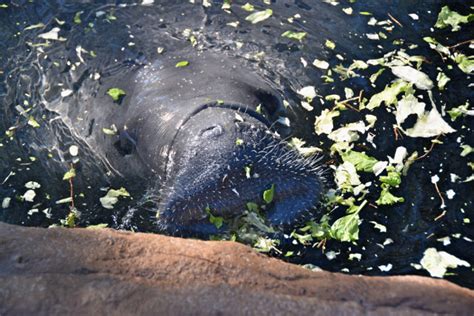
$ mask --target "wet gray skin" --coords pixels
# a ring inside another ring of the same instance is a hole
[[[289,132],[275,120],[285,115],[285,110],[277,92],[257,76],[225,57],[195,52],[181,52],[169,57],[160,59],[137,74],[133,94],[121,115],[127,118],[120,127],[120,140],[116,146],[128,161],[138,160],[144,165],[138,170],[125,170],[146,173],[148,178],[156,178],[154,191],[160,193],[155,196],[158,207],[158,224],[170,233],[188,234],[216,233],[216,228],[209,221],[208,209],[214,215],[230,219],[243,214],[249,201],[264,206],[266,217],[271,224],[284,227],[292,225],[314,209],[320,199],[322,185],[319,169],[315,161],[302,158],[283,141],[276,130],[283,134]],[[262,197],[264,191],[274,185],[274,200],[267,205]],[[187,67],[180,68],[175,66],[180,58],[189,62]],[[129,166],[137,166],[141,163],[133,162]]]

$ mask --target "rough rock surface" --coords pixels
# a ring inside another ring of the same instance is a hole
[[[301,315],[336,314],[340,315],[371,314],[389,315],[446,313],[451,314],[471,314],[474,310],[474,292],[442,280],[411,276],[389,277],[364,277],[325,272],[314,272],[258,254],[246,246],[230,242],[208,242],[175,238],[157,235],[123,232],[110,230],[25,228],[0,223],[0,315],[32,314],[37,315],[79,314],[98,315],[177,314],[182,315],[297,314]]]

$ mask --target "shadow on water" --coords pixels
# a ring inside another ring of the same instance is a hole
[[[348,4],[333,6],[322,1],[277,1],[271,3],[273,17],[254,26],[244,20],[248,13],[239,8],[243,1],[234,1],[232,11],[228,14],[221,9],[222,2],[215,1],[213,6],[207,7],[187,1],[156,1],[154,5],[144,6],[125,1],[12,1],[0,10],[0,94],[2,107],[0,113],[0,199],[11,198],[8,207],[0,209],[0,221],[31,226],[49,226],[68,216],[70,204],[56,202],[70,196],[70,183],[61,179],[75,158],[68,152],[71,145],[80,145],[79,162],[75,162],[77,176],[74,180],[75,206],[81,213],[79,225],[106,223],[111,227],[153,232],[153,223],[146,201],[141,198],[146,177],[120,178],[102,157],[95,156],[94,143],[87,138],[94,123],[107,115],[105,107],[100,107],[108,88],[118,86],[133,89],[132,75],[139,69],[166,54],[172,54],[190,46],[189,31],[196,37],[197,48],[231,56],[269,81],[290,104],[293,134],[329,152],[330,140],[314,135],[314,117],[332,105],[314,102],[315,110],[310,113],[299,106],[300,100],[295,91],[306,85],[315,85],[320,95],[343,94],[344,85],[356,91],[371,89],[368,77],[349,78],[340,86],[325,83],[321,77],[322,72],[313,67],[303,67],[301,57],[310,62],[316,58],[326,60],[333,66],[342,62],[335,55],[340,54],[346,61],[375,59],[399,47],[392,42],[396,39],[405,38],[404,48],[414,43],[418,45],[410,54],[425,56],[434,66],[425,70],[432,79],[437,75],[436,64],[442,63],[440,56],[423,41],[423,37],[432,35],[431,31],[441,7],[447,4],[463,13],[469,10],[461,1],[358,1],[352,5],[354,12],[370,11],[377,20],[385,20],[389,12],[404,28],[394,27],[385,41],[370,41],[365,34],[374,31],[367,23],[369,16],[355,14],[348,16],[340,9]],[[405,197],[406,202],[390,207],[368,207],[361,213],[360,238],[357,245],[328,241],[327,248],[340,254],[330,261],[318,248],[289,247],[301,254],[288,260],[301,264],[310,263],[331,271],[346,269],[350,272],[371,275],[402,274],[428,274],[414,269],[410,264],[419,262],[426,248],[435,247],[470,262],[474,262],[473,234],[472,224],[466,223],[465,218],[473,220],[473,183],[450,183],[451,173],[466,179],[471,173],[466,159],[459,156],[459,137],[466,141],[473,139],[472,118],[466,117],[451,123],[458,132],[442,137],[442,142],[429,155],[412,166],[396,195]],[[430,147],[430,139],[404,137],[396,140],[392,130],[394,118],[385,111],[375,110],[378,121],[374,130],[376,151],[365,142],[358,145],[379,160],[393,155],[396,148],[403,145],[411,152]],[[474,99],[465,75],[454,69],[450,74],[453,84],[442,94],[435,94],[435,99],[449,108]],[[135,200],[121,200],[113,210],[103,209],[98,200],[110,186],[127,188]],[[439,197],[431,181],[433,174],[444,180],[439,184],[456,192],[455,198],[447,201],[446,215],[436,220],[441,213]],[[461,267],[445,278],[474,289],[474,274],[471,268]],[[470,39],[468,33],[440,31],[436,36],[451,45]],[[20,200],[27,189],[23,186],[31,180],[40,184],[33,203]],[[280,35],[289,28],[308,32],[304,42],[283,39]],[[84,119],[72,132],[65,116],[83,115]],[[58,38],[47,40],[38,36],[59,27]],[[376,84],[380,88],[394,79],[384,73]],[[352,112],[342,118],[348,122],[362,119],[360,113]],[[325,48],[326,38],[337,43],[334,52]],[[387,226],[387,233],[377,231],[371,221]],[[349,253],[362,253],[361,260],[348,261]],[[383,272],[377,267],[390,264],[394,267],[389,272]],[[449,245],[444,245],[437,239],[451,236]],[[301,15],[290,25],[286,19],[296,14]],[[412,21],[409,13],[417,13],[420,21]],[[378,196],[369,192],[368,199],[374,201]],[[240,27],[235,28],[227,24],[237,21]],[[393,240],[392,244],[382,245],[389,239]],[[160,55],[157,48],[164,48]]]

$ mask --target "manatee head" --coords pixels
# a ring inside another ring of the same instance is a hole
[[[209,210],[214,215],[228,219],[241,215],[249,202],[264,206],[264,215],[272,225],[283,226],[291,225],[300,220],[320,202],[323,186],[320,170],[315,159],[305,159],[292,149],[273,132],[269,129],[268,122],[259,114],[242,106],[222,105],[205,106],[188,118],[178,131],[170,149],[162,191],[160,195],[159,222],[172,232],[212,232],[213,228],[209,221]],[[272,202],[263,200],[263,192],[272,188],[274,192]]]

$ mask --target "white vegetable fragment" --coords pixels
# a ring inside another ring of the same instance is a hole
[[[358,133],[362,133],[362,134],[366,132],[366,127],[364,123],[365,122],[360,121],[358,122],[350,123],[332,132],[328,135],[328,138],[336,142],[351,142],[356,141],[360,138]]]
[[[332,260],[336,258],[337,256],[337,255],[341,254],[339,252],[331,251],[327,251],[325,254],[328,260]]]
[[[424,73],[416,69],[409,66],[396,66],[391,68],[393,74],[398,77],[408,82],[415,84],[416,87],[422,90],[431,90],[434,85],[432,80]]]
[[[329,63],[323,60],[316,59],[313,61],[313,65],[318,68],[325,70],[329,68]]]
[[[417,98],[414,95],[410,94],[405,96],[398,102],[396,112],[395,114],[396,118],[397,124],[400,125],[404,122],[409,115],[414,114],[421,117],[424,113],[426,104],[422,102],[419,102]]]
[[[440,179],[438,175],[435,175],[431,177],[431,181],[433,184],[437,184],[435,183],[439,182]]]
[[[404,131],[407,136],[414,137],[422,137],[427,138],[437,136],[443,134],[447,134],[451,133],[456,132],[449,124],[445,122],[441,115],[438,111],[434,105],[430,112],[425,112],[423,115],[419,116],[418,120],[413,127]]]
[[[307,86],[297,91],[297,93],[307,99],[311,100],[317,96],[317,94],[314,86]]]
[[[452,200],[454,198],[455,194],[456,194],[454,190],[451,189],[447,191],[446,194],[447,198],[450,200]]]
[[[74,157],[78,155],[79,149],[79,147],[75,145],[71,145],[69,148],[69,151],[70,155]]]
[[[9,208],[11,200],[11,198],[9,197],[5,197],[2,202],[2,204],[1,204],[3,209],[5,209]]]
[[[409,14],[408,15],[414,20],[419,20],[419,16],[417,14],[413,13]]]
[[[25,188],[34,190],[42,187],[41,186],[39,183],[38,183],[34,181],[30,181],[26,183],[25,184]]]
[[[120,188],[119,190],[111,189],[109,190],[105,196],[99,199],[103,207],[107,209],[113,209],[114,205],[118,202],[118,198],[121,197],[130,197],[130,195],[125,188]]]
[[[447,268],[456,268],[459,266],[471,267],[469,263],[454,256],[446,252],[442,251],[438,252],[435,248],[429,248],[425,250],[424,255],[420,263],[423,268],[429,272],[432,277],[436,277],[441,278],[446,274]]]
[[[327,134],[331,133],[334,127],[333,120],[333,118],[337,117],[341,114],[340,113],[339,111],[331,111],[327,109],[324,109],[320,115],[316,117],[315,126],[315,131],[317,135],[326,134]]]
[[[389,263],[390,264],[384,265],[382,265],[378,266],[379,270],[383,272],[387,272],[391,270],[393,267],[393,265]]]
[[[31,190],[27,190],[24,194],[23,197],[24,201],[31,202],[33,202],[36,195],[36,194],[34,190],[30,189]]]
[[[348,162],[344,162],[343,164],[338,166],[335,173],[335,181],[338,187],[355,186],[357,186],[361,184],[361,182],[358,174],[355,167],[352,163]]]
[[[385,226],[374,221],[370,221],[370,223],[374,224],[374,228],[379,230],[382,234],[383,233],[387,232],[387,230],[386,226]]]
[[[348,259],[351,260],[357,259],[359,262],[362,258],[362,254],[358,253],[351,253],[353,254],[349,254]]]
[[[67,39],[60,37],[59,36],[60,27],[55,27],[48,32],[40,34],[38,37],[47,40],[51,40],[64,41]]]

